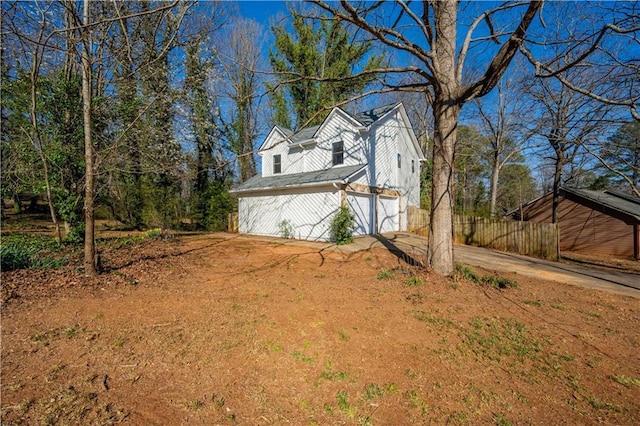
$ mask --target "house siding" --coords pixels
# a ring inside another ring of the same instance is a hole
[[[291,137],[297,143],[292,143],[284,137],[284,133],[274,128],[263,144],[260,153],[262,160],[262,177],[273,177],[273,155],[281,155],[281,175],[313,172],[343,167],[367,165],[364,171],[350,177],[346,194],[333,187],[316,187],[312,189],[292,189],[284,184],[280,188],[252,190],[239,195],[239,229],[240,233],[274,236],[281,236],[280,224],[284,220],[292,222],[294,238],[314,240],[328,240],[330,221],[342,201],[360,209],[358,233],[378,232],[388,230],[406,230],[408,224],[407,209],[409,205],[419,206],[420,199],[420,161],[422,154],[415,144],[403,107],[397,106],[382,110],[382,116],[372,121],[365,119],[365,123],[371,123],[368,129],[355,119],[340,109],[334,109],[320,127],[306,129]],[[344,162],[339,165],[332,165],[333,144],[341,140],[344,145]],[[397,154],[401,154],[401,169],[397,163]],[[415,172],[411,172],[412,159],[415,165]],[[313,133],[313,141],[309,139]]]
[[[396,189],[398,186],[397,151],[397,131],[399,127],[396,116],[396,114],[389,114],[372,128],[370,138],[369,157],[373,166],[370,172],[371,186]]]
[[[281,237],[281,221],[288,221],[292,227],[292,237],[301,239],[326,241],[330,240],[330,232],[329,225],[339,206],[340,197],[337,189],[333,188],[320,189],[316,188],[308,188],[308,189],[284,190],[254,194],[244,194],[239,199],[239,233]]]
[[[625,257],[634,257],[634,227],[619,219],[563,197],[559,204],[558,216],[560,251],[570,251],[593,255],[598,254]],[[523,219],[535,222],[551,223],[552,198],[550,194],[525,207],[523,214]]]
[[[281,174],[288,173],[287,170],[292,169],[291,160],[288,155],[288,147],[286,142],[282,142],[282,138],[269,149],[261,152],[262,160],[262,176],[266,177],[274,175],[273,170],[273,155],[281,155]]]
[[[340,114],[335,114],[330,121],[323,126],[316,138],[317,143],[314,149],[309,151],[306,155],[306,172],[328,169],[332,167],[350,166],[355,165],[362,164],[366,161],[363,155],[360,138],[357,131],[352,124]],[[333,142],[343,141],[344,145],[344,164],[333,166],[332,161],[332,152]]]

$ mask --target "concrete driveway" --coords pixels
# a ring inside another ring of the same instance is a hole
[[[597,289],[640,298],[640,275],[636,274],[588,267],[544,260],[509,253],[499,252],[483,248],[461,245],[454,245],[454,255],[456,262],[488,269],[516,273],[589,288]],[[386,247],[409,262],[419,263],[424,260],[426,253],[427,238],[407,233],[391,233],[380,236],[372,236],[358,237],[352,245],[344,246],[345,250],[356,251],[376,246],[381,247]]]

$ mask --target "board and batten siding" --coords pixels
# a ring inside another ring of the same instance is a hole
[[[303,190],[280,190],[276,192],[263,192],[258,195],[244,194],[238,199],[239,221],[239,233],[279,237],[282,237],[281,222],[288,221],[292,228],[291,236],[298,239],[328,241],[330,237],[330,223],[338,208],[340,201],[340,196],[338,190],[334,188],[320,189],[315,187]]]

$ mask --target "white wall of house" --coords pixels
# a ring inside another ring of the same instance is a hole
[[[254,194],[243,194],[238,198],[239,220],[239,233],[281,237],[281,221],[287,221],[292,227],[292,236],[299,239],[328,241],[330,237],[330,223],[340,204],[340,195],[338,190],[332,187],[322,188],[313,188],[290,190],[266,191]]]
[[[304,172],[308,172],[328,169],[334,167],[349,166],[363,164],[364,160],[358,133],[353,123],[347,119],[341,114],[333,114],[330,119],[319,129],[319,133],[316,138],[317,142],[314,149],[310,150],[307,154]],[[333,143],[342,141],[344,145],[344,161],[342,165],[333,166],[332,162],[333,156]]]
[[[281,155],[281,175],[324,170],[337,167],[368,164],[366,170],[349,183],[361,184],[360,189],[351,189],[362,193],[348,192],[346,201],[357,217],[356,235],[374,232],[386,232],[407,229],[407,207],[411,205],[420,206],[420,159],[422,155],[416,147],[406,115],[401,107],[392,110],[374,123],[365,131],[362,125],[341,110],[335,108],[317,131],[314,140],[291,144],[284,133],[275,128],[267,138],[260,153],[262,157],[262,177],[274,176],[273,155]],[[329,240],[329,224],[340,203],[340,192],[333,187],[313,188],[292,190],[282,189],[239,195],[240,233],[281,236],[279,224],[284,220],[289,221],[293,227],[293,235],[297,238],[316,240]],[[344,164],[333,166],[333,142],[343,141],[344,147]],[[389,193],[375,195],[367,193],[369,187],[397,191],[401,196],[391,197]]]
[[[273,156],[280,154],[282,163],[281,163],[283,171],[291,167],[291,159],[287,158],[289,149],[287,143],[282,135],[273,131],[269,137],[269,139],[265,145],[271,145],[271,147],[258,153],[262,158],[262,176],[264,177],[273,176]]]

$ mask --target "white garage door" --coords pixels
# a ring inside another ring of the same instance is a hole
[[[350,210],[355,215],[355,223],[356,227],[354,231],[354,235],[364,235],[371,234],[373,218],[372,209],[372,204],[373,196],[370,194],[347,193],[347,204]]]
[[[399,199],[395,197],[378,196],[377,218],[378,222],[378,233],[383,233],[397,231],[399,230]]]
[[[239,232],[246,234],[264,235],[278,237],[283,236],[283,227],[285,223],[290,226],[291,236],[301,239],[327,241],[330,237],[330,223],[339,203],[339,195],[336,189],[332,189],[324,192],[319,192],[311,190],[280,191],[271,191],[262,195],[243,195],[238,198],[239,210]]]

